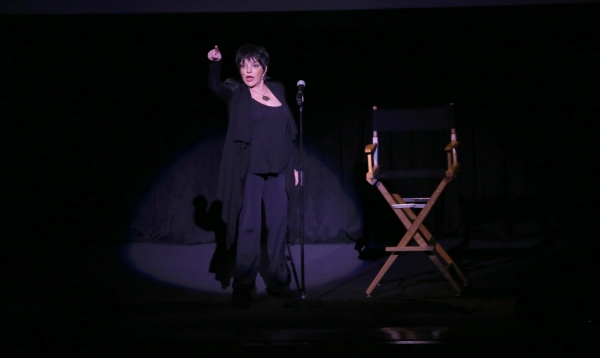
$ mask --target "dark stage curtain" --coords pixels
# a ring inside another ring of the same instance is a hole
[[[151,184],[136,206],[130,228],[130,234],[133,241],[186,244],[193,244],[214,242],[219,235],[220,203],[215,197],[218,173],[225,131],[218,131],[208,135],[204,134],[184,152],[175,157],[172,161]],[[307,151],[304,156],[305,180],[305,238],[307,242],[338,242],[360,237],[362,228],[362,218],[360,204],[349,180],[345,189],[340,175],[343,168],[325,163],[312,153]],[[290,241],[295,244],[300,239],[299,216],[300,193],[298,186],[290,195],[291,220],[290,225]]]
[[[591,223],[598,192],[594,179],[599,164],[593,148],[593,123],[597,122],[598,74],[598,5],[566,5],[487,8],[257,14],[196,14],[3,17],[0,25],[5,35],[0,48],[5,60],[0,108],[9,138],[3,141],[9,192],[5,203],[16,234],[45,243],[54,239],[102,242],[120,240],[172,244],[195,244],[213,242],[219,237],[218,204],[215,200],[216,177],[226,123],[225,105],[207,90],[207,52],[217,43],[227,59],[223,77],[237,77],[232,59],[238,46],[248,41],[264,45],[271,52],[270,76],[286,85],[288,103],[295,110],[295,83],[305,79],[305,221],[307,242],[394,242],[402,232],[401,225],[376,189],[365,182],[366,164],[364,146],[371,141],[371,107],[420,107],[456,103],[461,172],[430,216],[428,224],[438,238],[459,237],[482,240],[518,240],[525,237],[556,234],[556,227],[567,227],[574,222]],[[444,158],[443,146],[404,147],[398,146],[399,152],[417,156],[409,160]],[[400,183],[399,193],[406,196],[412,189],[427,192],[424,184]],[[290,226],[292,242],[299,242],[298,212]],[[291,197],[292,208],[298,208],[297,192]],[[576,204],[573,210],[565,210],[565,202]]]

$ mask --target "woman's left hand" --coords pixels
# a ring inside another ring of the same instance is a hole
[[[294,169],[294,176],[295,182],[295,186],[297,186],[299,182],[299,173],[298,171]]]
[[[215,48],[208,52],[208,59],[211,61],[216,62],[221,61],[222,56],[219,49],[217,45],[215,45]]]

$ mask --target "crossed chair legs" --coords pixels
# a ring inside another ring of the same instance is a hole
[[[406,228],[407,232],[400,241],[397,246],[385,248],[392,253],[366,291],[368,297],[370,295],[401,252],[409,252],[420,251],[425,252],[457,292],[457,295],[460,294],[464,286],[468,285],[468,279],[443,248],[432,235],[427,228],[423,225],[423,221],[447,185],[454,177],[444,177],[430,198],[404,199],[399,194],[390,194],[381,181],[377,181],[375,185],[382,194],[395,213]],[[417,216],[411,208],[422,208]],[[417,245],[408,245],[414,240]]]

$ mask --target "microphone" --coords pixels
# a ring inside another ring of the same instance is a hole
[[[305,83],[302,79],[297,82],[298,90],[296,98],[296,101],[299,107],[300,106],[301,106],[304,101],[303,92],[304,86],[305,88]]]

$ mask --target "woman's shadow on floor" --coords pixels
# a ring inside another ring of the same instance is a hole
[[[202,229],[208,231],[213,231],[215,235],[216,248],[210,263],[209,272],[215,274],[215,280],[219,281],[224,290],[231,285],[231,280],[234,274],[235,266],[236,250],[235,246],[227,248],[226,228],[225,223],[221,220],[222,204],[219,200],[214,202],[209,207],[206,198],[202,196],[199,196],[194,199],[195,214],[194,212],[194,220],[197,226]]]

